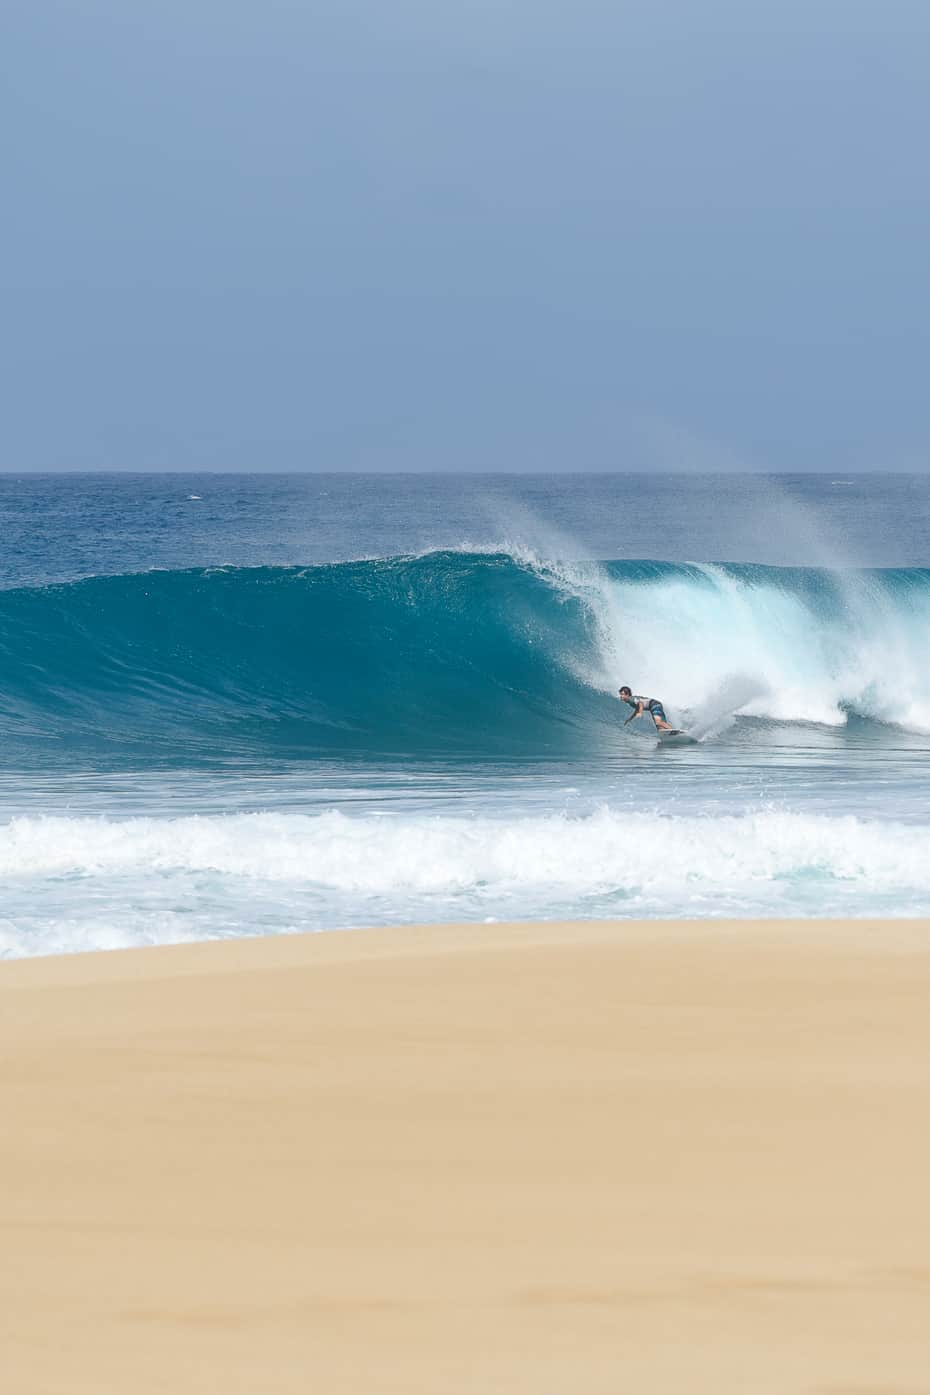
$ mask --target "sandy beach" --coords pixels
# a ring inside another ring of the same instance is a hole
[[[930,922],[764,922],[451,926],[263,939],[0,964],[3,1122],[0,1297],[5,1389],[20,1395],[400,1395],[635,1395],[794,1395],[913,1395],[930,1390]]]

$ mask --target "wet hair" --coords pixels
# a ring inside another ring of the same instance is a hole
[[[627,685],[622,685],[619,690],[619,693],[629,693],[632,697],[632,692],[631,688]]]

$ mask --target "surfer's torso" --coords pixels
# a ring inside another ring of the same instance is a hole
[[[659,700],[637,695],[622,699],[626,704],[632,707],[634,711],[641,705],[644,712],[648,712],[652,715],[664,721],[668,720],[665,713],[663,703]]]

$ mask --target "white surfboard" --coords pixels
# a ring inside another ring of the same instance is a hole
[[[697,739],[686,732],[682,730],[677,729],[669,731],[658,731],[657,735],[660,743],[663,745],[681,745],[698,744]]]

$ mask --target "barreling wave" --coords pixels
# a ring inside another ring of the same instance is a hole
[[[930,571],[835,572],[640,562],[551,564],[516,552],[459,552],[298,568],[227,568],[140,573],[0,592],[0,738],[7,763],[28,753],[117,752],[160,760],[327,753],[542,753],[599,749],[622,741],[614,692],[620,681],[663,699],[673,716],[706,733],[718,730],[736,716],[840,725],[852,715],[930,732]]]

